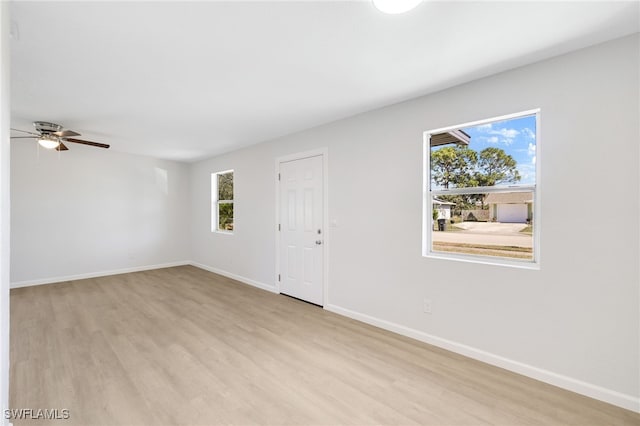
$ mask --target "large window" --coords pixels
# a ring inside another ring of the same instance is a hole
[[[539,261],[538,214],[538,144],[538,110],[425,132],[425,180],[423,252],[425,256],[524,266],[535,266]]]
[[[212,198],[213,202],[212,211],[212,231],[232,233],[234,229],[234,174],[233,169],[212,174]]]

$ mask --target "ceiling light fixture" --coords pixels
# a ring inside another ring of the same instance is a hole
[[[59,140],[48,135],[44,135],[42,138],[38,139],[38,143],[43,147],[47,149],[52,149],[57,148],[60,144]]]
[[[381,11],[388,14],[398,14],[410,11],[419,5],[423,0],[371,0],[376,8]]]

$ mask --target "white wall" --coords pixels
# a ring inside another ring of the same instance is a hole
[[[10,84],[9,47],[9,31],[10,21],[9,2],[2,1],[0,5],[0,408],[2,412],[9,407],[9,311],[10,299],[9,295],[10,277],[10,200],[9,196],[10,168],[10,97],[9,88]],[[2,415],[1,424],[7,424],[8,420]]]
[[[191,166],[192,257],[195,262],[275,289],[275,211],[274,160],[279,156],[321,147],[329,147],[329,219],[339,226],[329,229],[329,309],[375,323],[541,379],[636,410],[640,394],[639,229],[639,37],[635,35],[519,69],[213,158]],[[421,257],[422,192],[422,131],[537,108],[541,108],[540,157],[542,172],[540,187],[541,270],[528,270],[425,258]],[[235,169],[235,235],[210,233],[210,172]],[[617,215],[605,218],[597,205],[601,199],[616,200]],[[423,314],[422,303],[425,296],[433,300],[433,315]],[[392,193],[392,203],[381,202]],[[572,215],[578,205],[580,215]]]
[[[12,234],[11,282],[13,286],[58,281],[75,277],[89,276],[185,261],[189,260],[189,211],[188,164],[127,154],[69,143],[70,150],[62,153],[37,148],[36,141],[14,140],[12,144],[11,190]]]

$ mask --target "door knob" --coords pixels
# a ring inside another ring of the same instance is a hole
[[[320,240],[316,240],[315,244],[317,245],[321,245],[322,243],[322,241]]]

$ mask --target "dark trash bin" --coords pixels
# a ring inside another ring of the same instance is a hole
[[[441,231],[445,231],[446,229],[446,219],[440,218],[442,219],[438,219],[438,230]]]

